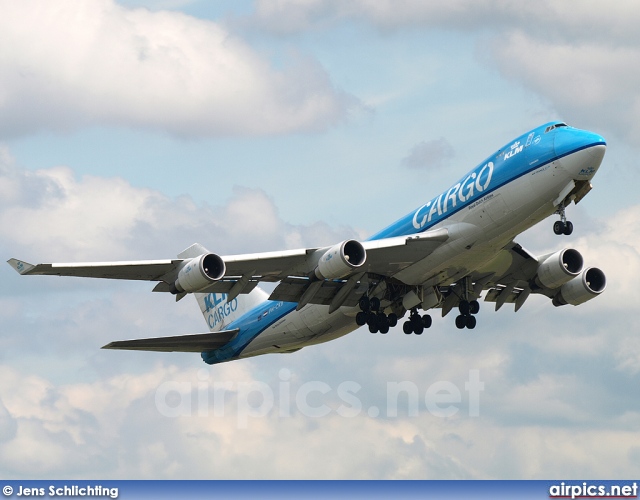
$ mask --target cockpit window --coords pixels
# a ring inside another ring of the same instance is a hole
[[[564,127],[568,127],[566,123],[559,123],[546,127],[545,132],[546,133],[556,128]]]

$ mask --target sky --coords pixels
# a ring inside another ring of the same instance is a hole
[[[20,277],[6,264],[0,270],[0,476],[7,478],[188,479],[274,478],[441,479],[630,478],[640,467],[640,349],[637,278],[640,274],[640,209],[636,160],[640,147],[640,7],[630,2],[550,1],[457,0],[448,2],[296,0],[221,2],[193,0],[0,0],[0,252],[32,263],[172,258],[195,241],[222,255],[329,245],[348,238],[365,238],[430,200],[498,148],[530,129],[555,119],[604,135],[609,147],[591,193],[566,213],[576,227],[571,237],[555,237],[548,219],[516,240],[536,255],[572,246],[607,274],[608,288],[600,297],[578,307],[554,308],[545,297],[531,297],[519,312],[482,303],[476,330],[456,330],[451,316],[434,318],[434,326],[422,336],[405,336],[399,326],[383,337],[360,329],[340,339],[288,355],[270,355],[209,367],[195,354],[100,351],[111,340],[205,332],[207,327],[194,300],[150,293],[153,284],[49,277]],[[483,386],[476,399],[468,388],[476,373]],[[392,408],[395,388],[407,388]]]

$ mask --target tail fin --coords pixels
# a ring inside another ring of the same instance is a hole
[[[223,330],[233,321],[239,318],[251,309],[261,303],[267,300],[268,294],[259,288],[255,287],[249,294],[241,294],[228,303],[227,298],[227,294],[222,293],[194,294],[197,300],[204,317],[209,327],[210,331],[215,332]]]
[[[194,294],[211,332],[215,332],[223,330],[233,321],[239,318],[251,309],[268,299],[268,294],[256,286],[249,294],[242,294],[228,302],[226,293],[196,293]],[[200,244],[196,243],[179,254],[178,258],[193,258],[208,252],[208,250]]]

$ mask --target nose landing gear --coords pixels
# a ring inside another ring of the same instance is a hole
[[[553,230],[556,235],[571,235],[573,231],[573,226],[572,222],[566,219],[565,210],[565,206],[561,204],[555,213],[560,215],[561,219],[560,221],[556,221],[553,226]]]

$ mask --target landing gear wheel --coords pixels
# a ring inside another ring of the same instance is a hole
[[[369,306],[372,311],[378,311],[380,307],[380,301],[377,297],[373,297],[369,299]]]
[[[470,311],[470,304],[467,300],[464,300],[460,301],[459,306],[458,306],[460,314],[464,316],[468,315]]]
[[[356,318],[356,322],[358,326],[362,326],[366,324],[367,322],[367,315],[368,314],[363,311],[361,311],[357,313]]]
[[[573,231],[573,225],[571,221],[566,221],[563,233],[565,235],[571,235]]]
[[[462,315],[458,315],[456,318],[455,322],[456,326],[458,329],[462,329],[465,328],[466,324],[466,319],[467,317]]]
[[[424,329],[424,328],[421,323],[420,325],[416,326],[414,326],[414,332],[416,335],[420,335],[423,333]]]
[[[466,328],[470,329],[474,329],[476,326],[477,322],[475,317],[473,316],[467,316],[465,319],[465,324]]]
[[[422,318],[417,314],[412,314],[410,318],[411,325],[413,326],[414,332],[418,326],[423,326],[422,323]]]
[[[553,226],[553,230],[556,235],[560,235],[565,234],[565,223],[561,221],[556,221]]]
[[[476,300],[472,300],[469,304],[469,313],[473,315],[478,314],[480,307],[479,302]]]
[[[369,327],[369,331],[374,334],[378,332],[378,326],[375,324],[370,324]]]
[[[432,319],[430,315],[428,314],[426,314],[421,317],[423,327],[426,329],[430,328],[432,325]]]
[[[405,321],[407,322],[403,323],[403,330],[406,335],[413,333],[413,327],[411,321]]]
[[[377,316],[377,323],[381,332],[383,333],[387,333],[389,328],[389,322],[387,316],[383,313],[378,313]],[[383,327],[386,327],[387,332],[382,332]]]
[[[375,325],[376,327],[378,323],[376,314],[371,312],[368,312],[367,315],[367,324],[370,326]]]
[[[359,302],[359,306],[362,311],[368,311],[370,308],[370,301],[368,297],[364,296],[360,298]]]
[[[398,319],[397,315],[394,313],[392,313],[387,316],[389,327],[394,327],[397,325]]]

